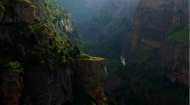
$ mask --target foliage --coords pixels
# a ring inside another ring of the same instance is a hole
[[[89,56],[88,54],[82,53],[76,57],[78,58],[76,59],[81,60],[106,60],[103,58],[99,57]]]
[[[167,76],[160,74],[157,71],[158,68],[155,66],[150,66],[146,64],[132,64],[132,65],[125,67],[125,69],[119,71],[119,72],[118,76],[121,77],[122,81],[122,82],[119,86],[115,87],[115,88],[112,94],[114,94],[114,100],[115,98],[117,102],[124,101],[129,104],[136,105],[145,105],[150,104],[152,103],[148,102],[145,96],[151,96],[152,98],[152,100],[157,99],[162,105],[162,102],[170,104],[178,104],[176,105],[184,104],[188,104],[189,95],[188,97],[189,90],[187,86],[178,82],[172,83]]]
[[[150,50],[143,54],[139,53],[136,53],[135,56],[136,56],[135,61],[136,63],[141,64],[145,63],[150,65],[153,59],[153,56],[157,53],[158,49],[159,48],[155,48],[151,50]]]
[[[22,64],[21,64],[17,61],[13,62],[9,62],[6,66],[7,69],[12,70],[22,70]]]
[[[180,26],[177,27],[172,30],[167,37],[168,38],[174,40],[185,42],[189,42],[189,24],[185,25],[184,27],[184,25]]]
[[[18,22],[18,23],[7,25],[1,26],[0,30],[4,30],[0,32],[2,32],[5,34],[9,35],[9,37],[5,37],[4,39],[1,39],[0,48],[0,54],[1,60],[4,62],[0,62],[0,67],[5,69],[5,65],[9,64],[9,62],[16,61],[21,64],[23,68],[30,66],[37,67],[41,67],[46,68],[48,64],[49,66],[50,71],[54,66],[60,66],[67,67],[74,66],[74,60],[79,54],[80,50],[75,47],[77,46],[73,46],[71,42],[67,41],[62,41],[59,37],[55,35],[47,25],[41,22],[32,24],[28,24],[24,22]],[[64,66],[62,61],[66,61],[64,62]],[[28,34],[28,36],[25,35]]]

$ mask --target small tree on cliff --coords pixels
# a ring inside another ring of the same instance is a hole
[[[75,55],[73,56],[77,57],[77,55],[80,55],[80,51],[78,47],[76,46],[73,47],[73,48],[75,52]]]

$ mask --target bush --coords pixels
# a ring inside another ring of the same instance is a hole
[[[10,63],[6,65],[6,68],[13,70],[18,69],[22,69],[22,65],[19,63],[17,62],[19,61],[14,61],[16,62],[8,62]]]

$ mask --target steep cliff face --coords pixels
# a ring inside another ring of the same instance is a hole
[[[59,105],[64,103],[65,101],[72,100],[72,85],[70,69],[57,68],[53,70],[52,71],[36,69],[26,69],[25,72],[23,80],[24,84],[23,93],[22,101],[23,100],[22,104],[27,105],[53,105]]]
[[[132,48],[135,49],[139,49],[145,51],[147,50],[155,47],[159,47],[164,38],[165,38],[170,30],[175,27],[180,25],[187,24],[189,20],[189,11],[188,13],[189,8],[188,1],[184,0],[158,0],[160,1],[154,0],[143,0],[138,3],[138,6],[134,20],[133,27],[133,31]]]
[[[184,0],[161,0],[157,1],[151,0],[143,0],[139,2],[136,14],[134,19],[133,28],[132,45],[132,49],[142,52],[146,52],[151,49],[154,48],[158,48],[160,49],[156,58],[157,64],[157,65],[161,67],[160,72],[167,75],[173,82],[176,81],[183,83],[187,85],[189,84],[189,78],[188,80],[189,75],[188,70],[189,63],[188,58],[188,51],[189,53],[188,46],[188,37],[189,33],[188,29],[189,17],[188,9],[189,11],[188,1]],[[185,26],[186,24],[186,29],[184,28]],[[173,36],[170,35],[173,34]]]
[[[170,40],[165,40],[160,47],[160,49],[157,55],[157,63],[162,69],[162,71],[161,72],[166,75],[170,78],[172,82],[178,82],[183,83],[187,85],[189,85],[189,43],[187,42],[182,42]]]
[[[91,96],[97,100],[99,100],[103,101],[104,96],[105,98],[104,91],[104,84],[106,80],[108,73],[107,75],[107,70],[106,65],[107,67],[108,61],[106,60],[98,60],[100,61],[92,60],[80,60],[76,61],[76,70],[74,72],[75,74],[76,84],[80,87]]]
[[[120,36],[124,34],[126,35],[131,29],[131,22],[133,18],[137,5],[138,0],[108,0],[104,7],[99,11],[95,14],[95,15],[85,26],[84,32],[84,36],[85,38],[93,41],[99,43],[105,42],[105,40],[109,39],[115,36]]]
[[[15,2],[17,3],[12,2],[11,1],[9,5],[6,6],[11,6],[12,8],[10,9],[13,9],[16,15],[13,18],[13,16],[10,12],[9,14],[7,10],[6,12],[4,7],[6,5],[3,3],[1,3],[1,10],[0,8],[1,13],[0,22],[3,24],[9,24],[14,22],[14,23],[23,21],[29,23],[29,24],[34,23],[35,23],[35,9],[34,5],[26,1],[21,1],[19,2]],[[0,2],[8,2],[10,1],[3,1],[3,0]]]
[[[9,70],[2,70],[1,68],[1,73],[0,80],[1,82],[0,87],[1,87],[0,89],[1,97],[0,101],[1,105],[20,105],[20,99],[22,96],[23,80],[23,72],[20,70],[11,71]]]

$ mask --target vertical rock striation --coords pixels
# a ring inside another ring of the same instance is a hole
[[[1,92],[0,99],[1,97],[0,102],[0,104],[3,105],[20,105],[20,99],[22,95],[22,88],[23,84],[22,83],[23,79],[23,75],[22,71],[13,71],[5,70],[1,70],[0,83],[0,94]]]
[[[159,47],[161,44],[161,43],[167,35],[170,30],[175,27],[180,25],[187,24],[189,20],[189,16],[188,12],[189,8],[188,2],[184,0],[141,0],[143,1],[139,1],[137,10],[135,16],[133,24],[133,31],[132,48],[137,50],[138,49],[142,51],[146,51],[147,50],[155,47]]]
[[[72,100],[72,85],[70,73],[70,69],[57,68],[52,71],[48,71],[44,70],[45,71],[38,69],[27,69],[25,70],[24,81],[24,90],[23,95],[25,95],[21,98],[23,98],[23,104],[28,105],[60,105],[64,103],[64,102],[68,100]]]
[[[188,1],[186,0],[143,0],[139,1],[133,24],[132,48],[133,49],[142,52],[146,52],[154,48],[159,48],[159,51],[156,58],[156,65],[160,67],[161,67],[160,72],[167,75],[173,82],[177,81],[183,83],[187,85],[189,85],[189,78],[188,80],[189,74],[189,63],[188,59],[189,47],[188,42],[184,41],[179,41],[170,39],[166,36],[170,35],[172,30],[176,30],[176,28],[186,25],[189,23],[189,8]],[[180,33],[180,34],[182,38],[184,33]]]
[[[107,60],[99,60],[101,61],[93,60],[77,60],[76,63],[76,67],[75,74],[76,84],[81,88],[87,93],[91,96],[97,100],[103,100],[104,96],[104,85],[107,75],[107,71],[106,66],[108,62]]]

